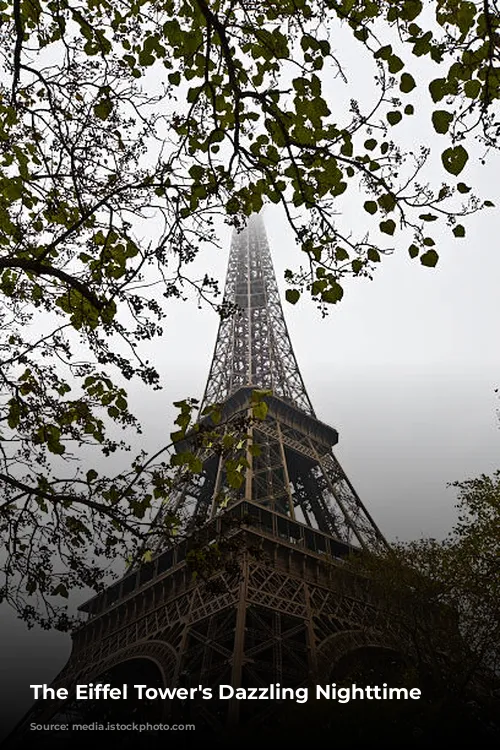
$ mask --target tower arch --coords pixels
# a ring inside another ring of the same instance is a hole
[[[320,678],[328,682],[352,679],[371,679],[373,684],[375,679],[381,682],[391,678],[395,679],[402,676],[409,663],[408,655],[402,653],[400,647],[388,632],[362,628],[343,631],[328,636],[320,645],[318,649],[318,662],[320,666]]]

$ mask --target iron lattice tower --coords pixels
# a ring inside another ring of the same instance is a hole
[[[224,300],[230,307],[235,306],[239,312],[222,320],[220,325],[211,367],[203,400],[204,405],[224,401],[241,387],[269,389],[277,396],[308,414],[314,416],[314,412],[303,382],[291,344],[283,313],[263,221],[259,216],[253,216],[249,221],[245,231],[233,235],[224,294]]]
[[[335,670],[347,654],[366,647],[391,648],[391,622],[366,582],[350,574],[344,562],[356,548],[378,549],[387,544],[332,452],[338,438],[337,431],[317,419],[306,391],[288,335],[262,218],[252,217],[243,232],[233,234],[224,300],[237,311],[221,320],[203,404],[222,403],[225,422],[250,408],[253,389],[271,389],[266,420],[252,424],[252,438],[261,451],[250,458],[244,481],[227,508],[221,509],[218,499],[223,496],[227,485],[224,455],[204,450],[202,476],[179,492],[175,505],[189,517],[198,544],[208,545],[226,535],[238,551],[238,564],[215,570],[208,584],[192,577],[189,562],[190,539],[159,550],[153,559],[80,607],[87,619],[74,633],[71,659],[53,684],[58,687],[98,681],[169,686],[258,687],[278,683],[291,688],[335,679]],[[276,708],[275,702],[192,700],[180,705],[170,700],[147,705],[128,702],[123,710],[127,718],[187,717],[211,729],[248,722],[263,725]],[[81,715],[82,705],[43,702],[32,713],[40,721],[57,713],[64,716]]]
[[[259,215],[249,220],[246,230],[233,234],[224,297],[226,306],[237,311],[221,320],[208,380],[201,408],[216,403],[223,404],[226,419],[249,408],[253,389],[271,390],[273,396],[267,399],[269,410],[266,421],[252,427],[252,440],[260,449],[260,456],[250,456],[244,484],[239,496],[324,532],[345,543],[376,549],[386,542],[330,449],[338,442],[338,432],[317,419],[302,379],[285,322],[264,225]],[[177,502],[198,525],[219,511],[217,498],[226,495],[224,457],[211,457],[201,486],[187,488]]]

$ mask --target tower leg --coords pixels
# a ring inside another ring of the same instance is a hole
[[[242,674],[244,657],[245,641],[245,631],[247,600],[248,574],[248,559],[246,554],[243,563],[242,578],[240,585],[239,596],[236,619],[233,660],[232,658],[231,686],[236,689],[242,686]],[[228,711],[228,723],[231,727],[237,725],[239,720],[239,701],[233,698],[230,703]]]

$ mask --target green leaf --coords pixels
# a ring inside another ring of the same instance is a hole
[[[432,122],[435,129],[437,133],[444,134],[448,131],[450,125],[453,120],[453,115],[445,110],[435,110],[432,115]]]
[[[429,89],[433,102],[437,103],[439,101],[448,93],[447,82],[446,78],[440,78],[432,81],[429,86]]]
[[[415,88],[416,84],[413,76],[406,72],[402,74],[399,89],[404,93],[409,93]]]
[[[392,47],[391,45],[387,45],[378,49],[374,54],[374,58],[377,59],[389,60],[392,54]]]
[[[255,403],[252,404],[252,415],[255,419],[262,420],[266,418],[268,411],[268,405],[263,401]]]
[[[396,198],[392,194],[388,193],[383,195],[378,199],[378,203],[387,213],[393,210],[396,205]]]
[[[412,243],[408,249],[409,254],[412,259],[418,256],[419,254],[419,247]]]
[[[407,104],[404,109],[404,114],[409,115],[413,115],[414,113],[414,106],[411,104]]]
[[[403,61],[399,57],[395,55],[391,55],[388,60],[388,66],[390,73],[395,74],[399,72],[404,66]]]
[[[378,209],[377,203],[374,201],[366,201],[364,204],[364,210],[371,214],[375,214]]]
[[[379,227],[381,232],[391,235],[393,235],[396,227],[396,224],[394,220],[390,219],[388,219],[388,220],[380,222]]]
[[[344,293],[342,287],[335,281],[331,283],[329,288],[322,293],[321,298],[325,303],[334,304],[342,299]]]
[[[364,146],[367,150],[372,150],[376,147],[377,143],[378,142],[374,139],[372,138],[365,141]]]
[[[296,304],[300,297],[300,293],[298,290],[294,289],[287,289],[285,295],[286,300],[293,305]]]
[[[314,296],[320,294],[326,287],[328,283],[326,279],[317,279],[312,283],[311,288],[311,294]]]
[[[65,585],[61,583],[60,583],[53,589],[52,594],[54,596],[60,596],[64,598],[68,598],[68,591]]]
[[[183,430],[179,430],[174,432],[170,433],[170,437],[173,443],[175,443],[181,440],[185,437],[185,431]]]
[[[406,21],[413,21],[422,11],[423,6],[421,0],[404,0],[402,6],[399,10],[400,17]]]
[[[251,401],[254,403],[259,403],[263,401],[266,397],[270,397],[273,395],[273,391],[270,389],[253,389],[251,395]]]
[[[104,98],[99,103],[94,106],[94,114],[100,119],[104,121],[108,118],[111,113],[113,109],[113,105],[109,98]]]
[[[462,238],[465,237],[466,231],[465,233],[465,229],[463,225],[458,224],[453,228],[453,232],[454,236],[458,238]]]
[[[448,148],[442,153],[441,157],[444,168],[450,173],[454,175],[460,174],[468,160],[468,154],[464,147],[460,145]]]
[[[481,83],[478,79],[473,79],[465,82],[464,87],[464,92],[467,97],[472,99],[477,98],[481,90]]]
[[[471,188],[464,183],[460,181],[457,185],[457,189],[459,193],[465,194],[469,192],[470,192]]]
[[[423,221],[430,222],[436,221],[438,217],[436,215],[432,214],[428,213],[430,214],[425,214],[419,215],[419,218],[423,220]]]
[[[402,117],[402,116],[401,112],[394,110],[387,113],[386,117],[390,125],[393,126],[397,124],[401,121]]]
[[[438,261],[438,254],[434,249],[430,249],[423,254],[420,258],[420,262],[427,267],[435,267]]]
[[[341,247],[337,247],[335,252],[335,256],[338,261],[343,261],[348,259],[349,257],[349,253],[345,250],[346,249]]]
[[[8,200],[13,202],[20,199],[23,193],[23,181],[19,178],[15,178],[11,179],[6,179],[2,180],[2,192],[4,196],[8,198]]]
[[[353,153],[353,146],[349,134],[349,136],[346,136],[343,144],[341,148],[341,152],[343,156],[351,157]]]
[[[226,205],[226,209],[228,213],[228,214],[232,215],[237,214],[240,208],[240,203],[236,197],[232,197],[227,201]]]

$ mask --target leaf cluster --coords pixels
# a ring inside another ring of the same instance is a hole
[[[497,687],[500,652],[500,619],[499,562],[498,553],[500,537],[500,471],[489,477],[484,475],[475,479],[453,483],[458,491],[458,522],[445,540],[425,539],[396,545],[383,556],[358,558],[352,563],[355,568],[364,572],[377,586],[390,607],[395,621],[398,625],[401,651],[411,653],[420,675],[427,679],[427,689],[441,702],[477,700],[485,705],[492,702]]]

